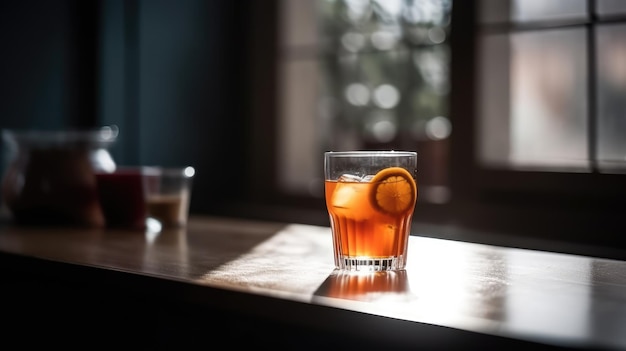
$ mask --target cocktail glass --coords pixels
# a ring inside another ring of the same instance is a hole
[[[325,188],[325,196],[332,232],[335,265],[337,269],[355,271],[379,271],[402,270],[406,267],[408,240],[416,201],[418,196],[417,175],[417,153],[408,151],[344,151],[340,152],[326,152],[324,156]]]

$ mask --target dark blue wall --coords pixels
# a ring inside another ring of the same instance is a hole
[[[164,0],[111,0],[91,1],[69,0],[29,0],[0,2],[0,11],[0,128],[39,129],[83,128],[114,124],[120,127],[119,139],[112,152],[117,164],[130,165],[194,166],[197,172],[192,199],[192,211],[207,212],[224,196],[235,196],[232,189],[214,185],[222,180],[224,170],[229,170],[231,181],[236,182],[243,166],[247,124],[245,113],[245,87],[242,79],[246,68],[247,47],[246,36],[246,1]]]
[[[73,116],[69,115],[73,108],[70,96],[76,89],[75,83],[76,68],[68,64],[71,60],[73,39],[70,18],[70,1],[31,1],[12,1],[0,3],[0,44],[2,53],[0,57],[0,127],[5,128],[30,127],[47,128],[58,128],[71,124]]]

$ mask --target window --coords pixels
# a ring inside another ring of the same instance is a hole
[[[573,188],[587,195],[615,195],[622,180],[617,175],[626,171],[626,150],[624,143],[626,116],[623,103],[615,98],[624,92],[623,64],[625,43],[619,34],[626,22],[623,9],[616,2],[579,0],[575,1],[501,1],[483,0],[478,2],[476,85],[478,103],[476,105],[476,160],[480,169],[495,171],[481,174],[486,181],[483,187],[515,191],[539,190],[568,192]],[[507,176],[497,171],[511,171]]]
[[[626,21],[623,6],[619,2],[578,0],[574,1],[503,1],[477,0],[474,42],[475,54],[474,89],[476,93],[474,114],[470,125],[472,149],[460,154],[472,158],[466,186],[473,190],[467,196],[469,203],[483,208],[483,212],[473,212],[479,222],[499,222],[499,228],[506,228],[543,239],[584,242],[598,244],[615,243],[625,226],[619,218],[624,209],[626,152],[623,142],[626,138],[626,111],[622,100],[615,97],[624,94],[624,37],[619,35]]]
[[[619,39],[624,25],[615,20],[620,10],[618,3],[599,0],[589,3],[585,0],[569,1],[521,1],[499,2],[499,7],[494,7],[491,1],[481,1],[479,50],[481,99],[478,115],[480,119],[479,136],[481,163],[489,167],[564,172],[596,172],[609,173],[622,172],[626,164],[626,149],[623,144],[626,119],[622,103],[616,101],[615,96],[623,93],[626,80],[620,72],[624,70],[624,41]]]
[[[509,0],[384,2],[336,1],[284,1],[281,28],[294,28],[279,40],[280,114],[277,138],[280,142],[276,173],[283,175],[281,192],[321,197],[321,153],[327,149],[368,148],[414,148],[420,153],[420,192],[416,221],[446,224],[433,235],[464,238],[466,232],[449,228],[476,228],[491,233],[514,233],[532,239],[611,246],[625,227],[620,218],[624,208],[626,117],[624,110],[624,46],[625,9],[619,2],[578,0],[526,1]],[[410,23],[410,14],[438,14],[427,21]],[[385,96],[381,104],[375,95]]]

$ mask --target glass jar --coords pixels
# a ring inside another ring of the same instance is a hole
[[[6,167],[2,181],[2,199],[16,223],[32,225],[58,225],[100,227],[104,226],[104,219],[97,194],[95,171],[112,172],[117,167],[108,149],[116,142],[118,131],[116,127],[104,127],[97,130],[81,131],[32,131],[3,130],[2,137],[8,152]]]

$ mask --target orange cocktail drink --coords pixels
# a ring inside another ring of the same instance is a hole
[[[381,151],[369,152],[330,152],[325,154],[325,196],[332,232],[336,267],[340,269],[379,271],[404,269],[412,218],[418,193],[415,177],[417,170],[417,156],[415,152]]]

